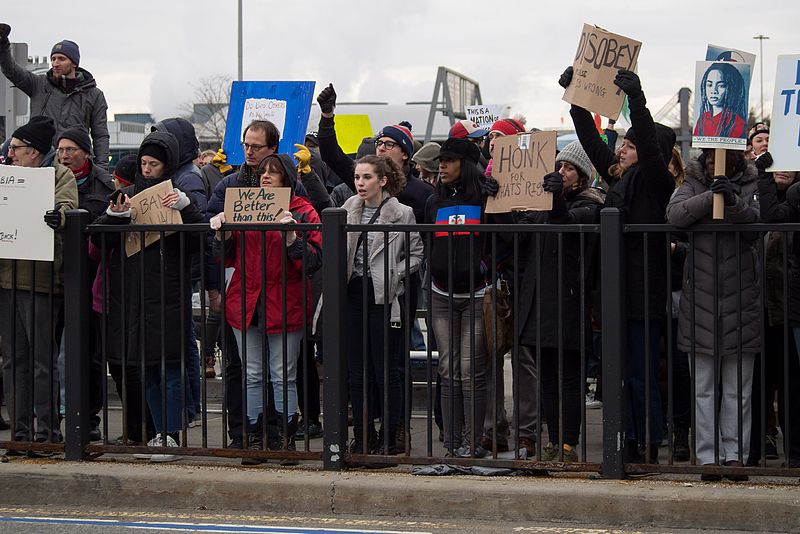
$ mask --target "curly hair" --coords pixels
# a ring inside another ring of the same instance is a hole
[[[713,132],[707,132],[703,131],[701,122],[700,136],[711,136],[730,137],[735,124],[737,116],[747,118],[747,90],[742,76],[738,69],[729,63],[714,63],[705,71],[700,85],[701,113],[713,113],[712,107],[708,101],[706,86],[710,73],[714,71],[719,72],[725,87],[725,93],[720,106],[723,110],[723,116],[719,126],[719,131]]]
[[[367,155],[357,160],[355,165],[362,164],[368,164],[373,166],[375,174],[380,177],[387,177],[387,182],[383,189],[391,196],[396,196],[406,187],[407,179],[402,169],[391,159],[385,156]]]

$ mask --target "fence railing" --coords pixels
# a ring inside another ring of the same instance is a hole
[[[212,311],[206,295],[209,274],[201,268],[192,278],[192,258],[208,258],[213,247],[206,225],[136,226],[136,232],[159,232],[158,254],[129,256],[115,243],[128,227],[89,225],[84,211],[68,213],[64,265],[64,445],[13,435],[0,447],[22,451],[64,451],[67,459],[78,460],[105,453],[226,457],[290,462],[321,459],[326,470],[362,465],[439,464],[544,470],[601,471],[606,478],[620,478],[636,472],[699,473],[705,476],[799,475],[798,410],[790,393],[800,376],[800,366],[790,325],[790,237],[800,225],[719,224],[680,228],[664,225],[625,225],[621,212],[605,208],[597,225],[349,225],[342,209],[324,211],[321,225],[238,226],[225,228],[239,236],[230,247],[218,245],[214,276],[222,281],[221,335],[209,340],[205,326]],[[778,338],[767,314],[766,234],[781,234],[783,315]],[[780,417],[785,452],[783,466],[766,460],[768,414],[773,407],[768,370],[776,368],[771,346],[780,346]],[[268,245],[269,235],[297,230],[302,247],[321,229],[323,267],[315,273],[306,253],[294,258]],[[292,411],[295,400],[304,417],[320,402],[315,360],[322,359],[324,438],[293,439],[298,421]],[[211,381],[190,366],[208,344],[220,346],[224,378]],[[586,409],[587,366],[601,354],[602,412]],[[675,248],[686,250],[681,319],[674,319],[672,300]],[[364,276],[374,249],[390,249],[397,238],[407,247],[398,264],[379,263],[382,272]],[[88,250],[89,235],[100,250],[100,312],[92,312],[93,269]],[[510,286],[510,347],[502,354],[502,293],[492,288]],[[676,460],[676,429],[689,427],[689,460]],[[231,298],[225,264],[232,270],[251,274],[237,278],[238,309],[225,309]],[[112,411],[106,371],[112,366],[120,409]],[[697,338],[707,307],[712,309],[708,347]],[[138,350],[131,352],[125,332],[139,320]],[[223,423],[218,435],[209,435],[207,416],[219,412]],[[101,414],[103,442],[90,441],[89,432]],[[121,441],[109,440],[110,420],[121,420]],[[372,297],[396,293],[399,311]],[[301,313],[303,327],[296,337],[290,325],[293,312]],[[191,415],[202,419],[199,443],[189,425]],[[194,321],[190,311],[193,288],[201,297]],[[251,340],[244,334],[251,319],[261,332]],[[361,272],[352,267],[354,249],[361,248]],[[666,380],[664,401],[660,400],[659,365]],[[92,353],[103,372],[100,380],[92,373]],[[166,434],[177,434],[176,447],[166,447]],[[254,308],[245,302],[248,291],[256,291]],[[353,440],[348,428],[348,404],[352,407]],[[279,325],[270,330],[264,322],[277,316]],[[703,286],[705,279],[730,281]],[[260,403],[262,419],[250,410]],[[282,357],[270,365],[271,350]],[[324,295],[319,315],[315,297]],[[146,442],[161,433],[161,444]],[[266,257],[278,251],[277,264]],[[747,335],[759,329],[755,343]]]

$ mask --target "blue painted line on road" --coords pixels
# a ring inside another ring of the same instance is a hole
[[[202,524],[167,522],[157,522],[139,521],[135,522],[101,519],[61,518],[23,517],[0,517],[0,522],[12,523],[59,524],[65,525],[108,526],[142,529],[154,529],[199,532],[256,534],[393,534],[432,534],[428,532],[359,530],[320,528],[237,525],[221,524]]]

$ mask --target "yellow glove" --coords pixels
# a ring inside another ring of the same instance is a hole
[[[294,154],[294,158],[298,161],[298,171],[302,174],[306,174],[311,173],[312,169],[310,165],[311,154],[308,148],[301,144],[295,144],[294,146],[299,150]]]
[[[227,157],[224,151],[220,147],[212,160],[212,164],[218,167],[220,171],[224,174],[228,172],[232,169],[232,166],[227,164]]]

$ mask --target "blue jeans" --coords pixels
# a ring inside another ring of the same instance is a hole
[[[181,418],[182,399],[181,394],[181,367],[179,363],[167,363],[165,367],[166,377],[161,377],[161,364],[149,365],[145,368],[145,392],[147,404],[157,433],[163,432],[164,426],[162,415],[162,379],[166,381],[166,403],[167,421],[166,429],[168,433],[178,432],[182,429]]]
[[[660,393],[658,378],[660,350],[660,341],[662,326],[661,319],[651,319],[649,325],[649,355],[646,355],[645,344],[645,321],[629,319],[627,323],[627,377],[629,390],[628,431],[627,439],[632,440],[636,439],[643,446],[646,442],[646,407],[649,406],[650,429],[650,442],[652,446],[658,446],[661,442],[663,429]],[[645,377],[645,366],[646,356],[649,356],[649,374]],[[646,397],[646,385],[649,381],[650,392],[649,401]]]
[[[266,335],[268,352],[269,378],[273,389],[275,408],[279,414],[287,413],[290,418],[298,411],[298,405],[296,381],[297,365],[303,333],[303,330],[286,333],[287,356],[285,369],[283,361],[283,333]],[[247,402],[247,416],[251,424],[255,424],[263,410],[263,387],[264,381],[262,359],[262,341],[263,331],[252,325],[246,332],[246,360],[243,364],[246,372]],[[244,361],[242,331],[233,328],[233,332],[240,350],[240,356]],[[288,411],[284,412],[284,376],[286,380],[287,406]]]

